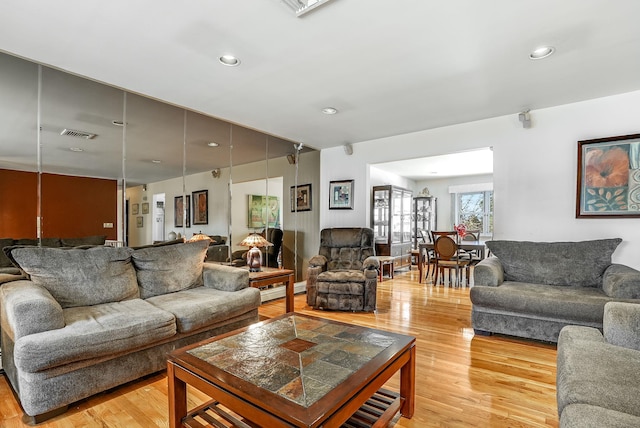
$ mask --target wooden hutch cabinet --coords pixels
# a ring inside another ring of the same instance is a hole
[[[398,268],[411,266],[411,237],[412,191],[396,186],[386,185],[373,187],[371,218],[372,227],[374,231],[376,255],[397,257],[393,267]]]
[[[412,216],[413,224],[413,248],[417,249],[419,243],[422,243],[421,231],[428,236],[424,236],[425,242],[430,242],[431,238],[429,233],[433,230],[437,230],[437,219],[436,214],[437,202],[437,198],[433,196],[417,196],[412,199],[414,203]]]

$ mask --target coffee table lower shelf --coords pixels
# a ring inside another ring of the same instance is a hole
[[[380,389],[348,420],[342,426],[342,428],[370,428],[387,427],[390,422],[398,412],[402,404],[400,394],[395,392],[384,389]],[[217,401],[213,400],[197,408],[186,416],[182,422],[183,426],[187,428],[207,428],[211,427],[220,428],[234,427],[245,428],[255,428],[260,426],[248,421],[239,419],[219,406]]]

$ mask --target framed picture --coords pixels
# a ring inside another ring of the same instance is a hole
[[[202,190],[200,191],[192,192],[193,210],[193,225],[204,225],[208,224],[208,190]]]
[[[142,204],[142,214],[148,214],[149,212],[149,203],[147,202],[143,203]]]
[[[353,194],[354,180],[345,180],[343,181],[330,181],[329,196],[330,197],[329,204],[329,209],[353,209]]]
[[[174,210],[174,227],[190,227],[190,195],[186,195],[186,204],[183,203],[183,197],[179,196],[175,197]],[[185,220],[184,211],[186,208],[186,225]]]
[[[253,195],[248,195],[248,228],[251,229],[265,228],[268,224],[269,229],[270,228],[280,227],[279,219],[280,209],[279,198],[275,196]]]
[[[139,204],[137,203],[131,205],[131,211],[132,215],[135,215],[139,214]]]
[[[138,228],[142,228],[143,226],[143,219],[145,219],[141,216],[137,216],[139,217],[136,217],[136,225]]]
[[[290,192],[291,204],[291,212],[311,211],[312,202],[311,201],[312,196],[311,189],[311,184],[307,184],[303,185],[296,186],[291,186]]]
[[[640,217],[640,134],[578,141],[578,154],[576,212],[576,218]]]

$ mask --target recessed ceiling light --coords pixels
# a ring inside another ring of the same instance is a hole
[[[232,55],[223,55],[219,57],[219,59],[220,63],[226,66],[232,66],[230,67],[236,66],[240,64],[240,60],[239,59]]]
[[[73,152],[83,152],[84,150],[78,147],[70,147],[69,150]]]
[[[323,113],[329,115],[333,115],[339,112],[338,111],[336,108],[330,107],[326,107],[321,110],[322,112]]]
[[[123,127],[124,126],[124,122],[119,120],[112,120],[111,124],[112,123],[115,126]]]
[[[212,147],[218,147],[219,145],[219,143],[215,142],[211,141],[213,142],[209,142],[208,141],[207,146]]]
[[[541,46],[537,48],[534,51],[529,54],[529,58],[533,60],[536,60],[545,58],[551,55],[555,52],[555,48],[551,46]]]
[[[159,164],[163,161],[160,160],[154,159],[150,161],[155,164]]]

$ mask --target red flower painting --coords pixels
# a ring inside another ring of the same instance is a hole
[[[585,174],[585,183],[587,187],[608,187],[606,188],[624,186],[628,185],[629,159],[627,152],[618,146],[607,150],[597,149],[591,149],[586,151]]]

